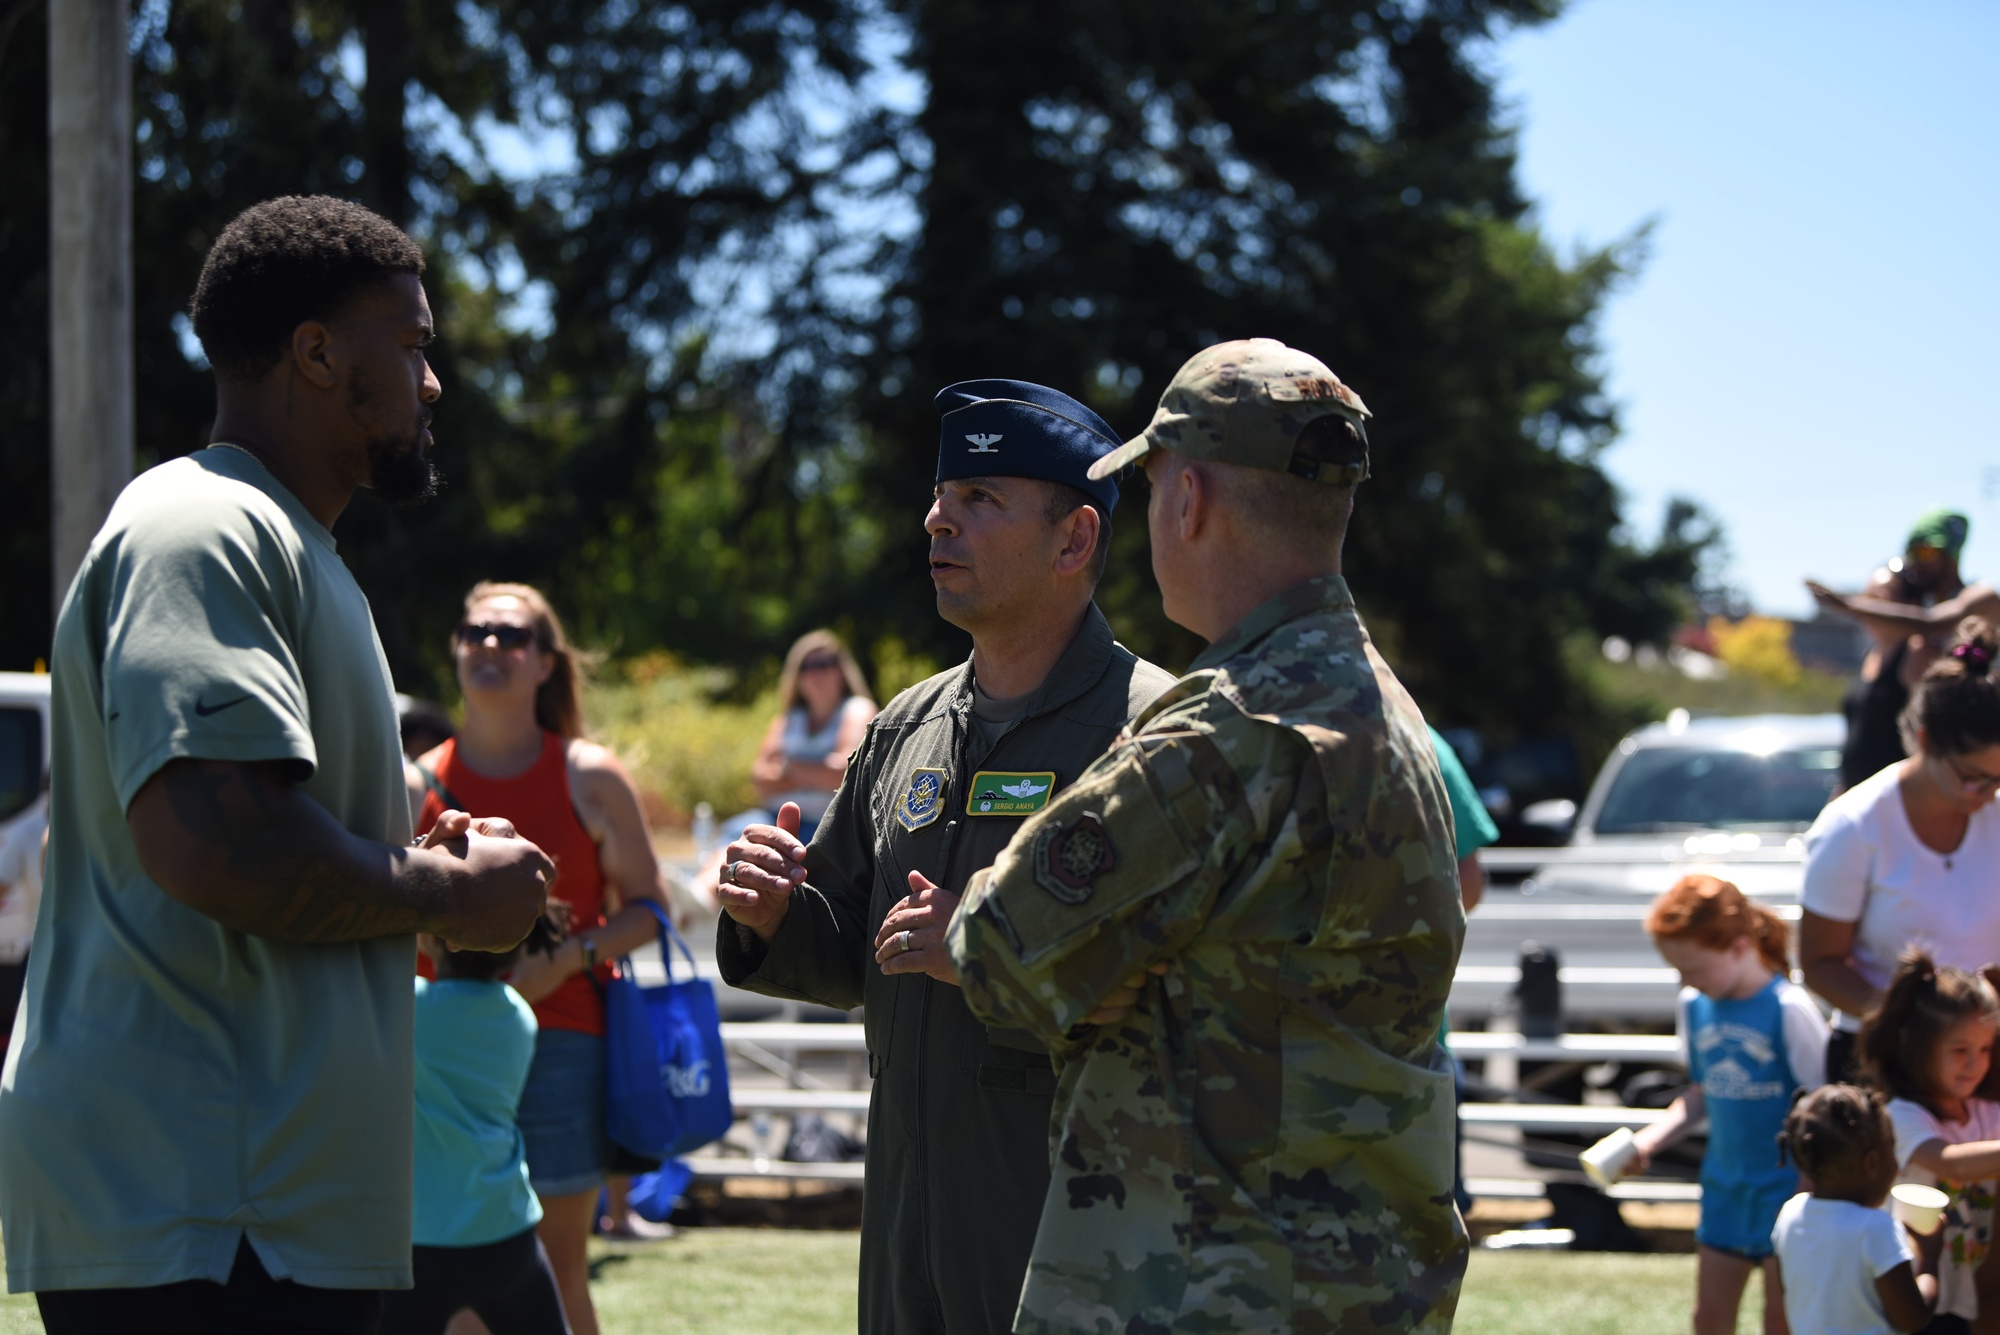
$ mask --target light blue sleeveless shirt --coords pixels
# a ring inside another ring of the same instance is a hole
[[[811,727],[808,709],[798,705],[788,711],[781,749],[786,759],[814,763],[824,763],[834,749],[840,729],[851,700],[851,695],[834,711],[825,724],[816,730]],[[805,822],[816,822],[822,818],[830,805],[833,793],[828,789],[802,788],[780,794],[771,801],[771,809],[775,810],[786,801],[798,803]]]
[[[1813,1003],[1789,980],[1778,977],[1748,998],[1717,1000],[1688,987],[1680,996],[1681,1022],[1691,1080],[1702,1088],[1710,1127],[1701,1172],[1702,1202],[1697,1241],[1754,1258],[1772,1254],[1771,1234],[1780,1208],[1799,1189],[1797,1168],[1780,1162],[1777,1140],[1797,1090],[1822,1081],[1825,1026],[1819,1023],[1817,1069],[1794,1070],[1815,1060],[1804,1048],[1808,1026],[1796,1019],[1788,1026],[1786,1012],[1802,1003],[1810,1010]]]

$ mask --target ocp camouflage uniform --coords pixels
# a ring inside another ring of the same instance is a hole
[[[1341,577],[1300,584],[1257,609],[1136,721],[1121,742],[1019,832],[991,869],[973,879],[948,935],[971,1009],[991,1023],[1022,1026],[1048,1042],[1060,1068],[1051,1146],[1054,1172],[1014,1330],[1018,1332],[1353,1332],[1449,1330],[1469,1247],[1452,1195],[1454,1101],[1450,1066],[1436,1039],[1464,932],[1448,806],[1423,718],[1369,641]],[[1122,1024],[1097,1028],[1082,1021],[1122,980],[1158,960],[1171,964]]]

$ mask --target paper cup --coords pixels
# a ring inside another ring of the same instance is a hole
[[[1942,1214],[1949,1202],[1949,1197],[1938,1189],[1918,1184],[1898,1184],[1891,1189],[1892,1209],[1894,1217],[1918,1234],[1926,1236],[1936,1232],[1942,1224]]]
[[[1620,1127],[1581,1153],[1580,1160],[1586,1173],[1600,1189],[1608,1188],[1623,1178],[1638,1156],[1639,1151],[1632,1130]]]

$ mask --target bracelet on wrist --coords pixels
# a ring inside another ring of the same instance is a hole
[[[598,949],[595,941],[590,935],[580,935],[577,939],[581,949],[583,960],[583,973],[593,973],[598,963]]]

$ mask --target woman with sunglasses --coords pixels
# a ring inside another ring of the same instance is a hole
[[[1807,986],[1836,1008],[1827,1064],[1829,1080],[1853,1079],[1853,1047],[1861,1019],[1876,1007],[1905,946],[1921,943],[1941,964],[1975,970],[2000,961],[2000,809],[1992,802],[2000,786],[2000,636],[1987,621],[1969,617],[1919,682],[1900,721],[1909,756],[1842,793],[1827,805],[1805,837],[1807,855],[1799,939],[1799,959]]]
[[[584,739],[580,698],[580,658],[544,596],[531,586],[481,582],[469,592],[451,647],[466,710],[463,729],[416,762],[423,804],[415,828],[427,829],[445,808],[471,809],[506,818],[556,862],[549,898],[567,906],[569,935],[552,954],[524,952],[506,979],[533,1007],[540,1031],[518,1114],[530,1179],[544,1213],[537,1232],[548,1253],[574,1335],[596,1335],[598,1327],[589,1296],[586,1246],[614,1154],[605,1132],[604,1014],[596,983],[609,976],[606,962],[653,940],[657,926],[642,899],[668,903],[635,784],[611,752]]]
[[[844,775],[848,756],[859,745],[877,708],[862,673],[839,638],[829,630],[814,630],[800,637],[788,652],[779,682],[780,711],[767,731],[752,769],[752,781],[770,814],[787,802],[797,802],[801,811],[800,839],[808,842]],[[749,813],[766,824],[774,817],[765,813]]]

